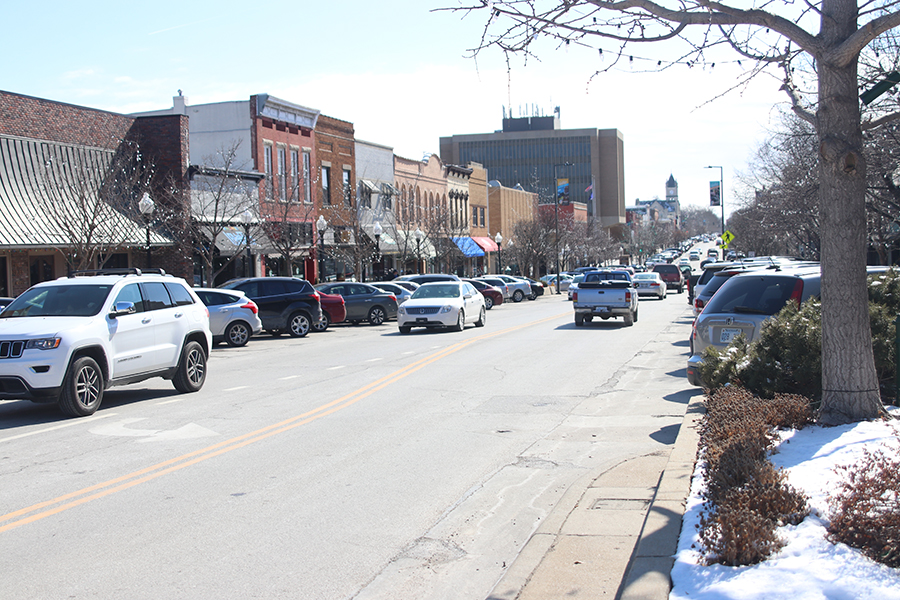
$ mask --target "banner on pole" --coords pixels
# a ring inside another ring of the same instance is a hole
[[[710,206],[721,206],[721,187],[719,181],[710,181]]]
[[[557,179],[557,202],[562,205],[569,205],[569,182],[568,177],[564,179]]]

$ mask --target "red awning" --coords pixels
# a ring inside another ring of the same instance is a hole
[[[496,243],[491,238],[487,237],[472,237],[471,239],[475,241],[484,251],[489,252],[495,252],[499,249]]]

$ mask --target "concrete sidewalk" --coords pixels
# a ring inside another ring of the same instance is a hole
[[[670,578],[681,527],[685,500],[689,493],[699,439],[699,426],[704,410],[702,395],[696,395],[690,401],[674,444],[670,448],[628,460],[602,472],[587,475],[570,488],[550,515],[533,535],[489,596],[487,600],[524,600],[575,599],[667,600],[671,585]]]

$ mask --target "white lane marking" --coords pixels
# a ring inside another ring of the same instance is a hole
[[[383,360],[383,358],[373,358],[365,361],[366,362],[374,362]]]
[[[118,413],[103,413],[84,418],[75,419],[71,421],[58,425],[31,432],[16,435],[4,438],[0,438],[0,443],[15,440],[68,427],[81,424],[88,424],[94,421],[105,418],[114,416]]]
[[[190,423],[173,430],[140,429],[127,427],[127,425],[141,421],[147,418],[127,418],[117,422],[100,425],[89,430],[92,434],[119,437],[133,437],[140,438],[137,442],[164,441],[190,439],[215,436],[220,434],[194,423]]]
[[[301,377],[298,375],[291,375],[293,376],[288,376],[279,378],[279,380],[284,381],[293,379]]]
[[[251,386],[239,386],[235,387],[223,389],[224,392],[236,391],[246,389],[247,389]]]
[[[345,365],[341,365],[339,366],[330,367],[326,370],[336,370],[340,369],[345,368]]]

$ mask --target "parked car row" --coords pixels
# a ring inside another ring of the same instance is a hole
[[[704,384],[700,375],[704,352],[710,345],[724,350],[737,336],[744,336],[749,343],[758,340],[763,323],[781,310],[790,301],[800,304],[813,297],[819,297],[821,290],[821,270],[819,264],[781,257],[766,257],[769,263],[743,264],[730,263],[722,269],[712,269],[695,301],[697,311],[690,338],[691,355],[687,362],[687,377],[690,384],[700,386]],[[869,273],[883,271],[886,267],[869,267]]]

